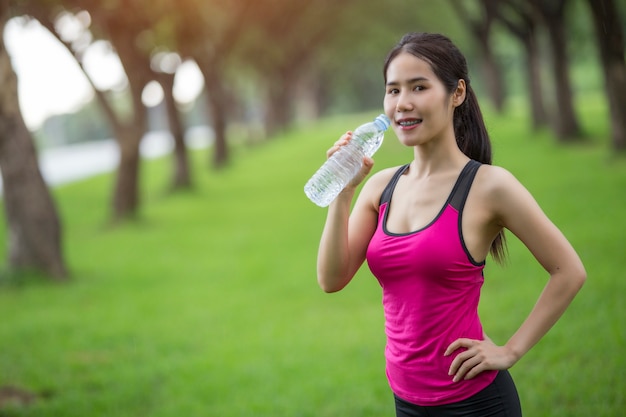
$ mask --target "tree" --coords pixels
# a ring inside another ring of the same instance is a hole
[[[556,108],[554,112],[555,133],[561,142],[566,142],[581,138],[582,132],[574,107],[574,100],[569,71],[569,60],[567,51],[566,28],[566,7],[569,0],[531,0],[532,5],[542,18],[549,35],[549,41],[552,58],[552,68],[556,97]]]
[[[138,213],[140,202],[139,176],[140,172],[140,143],[147,130],[147,109],[142,100],[143,89],[155,76],[150,67],[149,55],[139,40],[146,23],[141,19],[142,13],[141,3],[137,1],[110,1],[103,4],[96,0],[63,0],[65,7],[78,11],[87,10],[93,23],[92,31],[108,41],[119,57],[128,81],[128,89],[130,105],[126,112],[117,110],[112,98],[107,92],[99,89],[85,69],[84,60],[85,45],[80,42],[84,39],[66,39],[57,31],[56,22],[58,9],[54,7],[47,7],[34,3],[29,5],[26,12],[40,21],[72,54],[94,89],[94,93],[110,124],[120,151],[120,158],[115,181],[112,202],[112,220],[117,221],[135,217]],[[86,32],[90,27],[84,27]]]
[[[171,134],[174,144],[173,167],[171,185],[172,190],[188,188],[192,186],[191,172],[185,139],[185,124],[174,95],[174,89],[176,73],[182,64],[182,60],[178,52],[174,31],[178,13],[173,2],[169,0],[143,0],[143,7],[144,12],[142,16],[146,23],[142,37],[151,43],[151,64],[156,81],[160,84],[164,93],[164,104],[167,121],[167,126]]]
[[[527,0],[504,0],[499,3],[496,13],[498,19],[520,42],[523,46],[526,57],[526,76],[530,98],[529,103],[533,129],[536,130],[543,126],[548,122],[542,92],[543,92],[541,72],[541,61],[538,41],[537,36],[537,18],[534,8],[529,6]]]
[[[231,51],[247,28],[252,15],[250,6],[255,0],[243,0],[235,2],[196,0],[181,0],[175,4],[171,2],[175,19],[173,31],[177,50],[184,59],[193,59],[203,75],[206,93],[208,118],[214,133],[214,151],[212,161],[212,166],[219,169],[227,164],[230,158],[226,135],[226,130],[232,101],[231,92],[227,87],[227,61]]]
[[[3,181],[4,204],[8,229],[8,259],[10,268],[18,271],[25,270],[36,270],[42,272],[56,280],[67,279],[67,271],[62,254],[62,235],[61,226],[54,202],[40,171],[33,140],[24,122],[19,106],[17,86],[17,77],[11,65],[11,61],[3,41],[4,28],[9,16],[9,0],[0,0],[0,84],[2,88],[0,92],[0,169]]]
[[[324,92],[320,87],[322,74],[317,59],[321,49],[337,36],[347,19],[351,17],[346,12],[355,2],[346,0],[339,2],[331,0],[303,0],[296,2],[289,0],[265,0],[256,4],[258,9],[255,13],[257,17],[253,23],[253,30],[248,33],[247,41],[240,54],[242,62],[247,62],[256,70],[256,74],[266,86],[266,132],[270,135],[288,127],[296,116],[297,100],[303,98],[297,86],[307,83],[320,95],[310,97],[312,103],[322,103]],[[352,16],[353,20],[358,20],[364,24],[360,16]]]
[[[174,190],[187,188],[191,187],[192,183],[186,144],[184,139],[185,135],[185,128],[173,93],[175,77],[175,72],[161,72],[157,74],[157,79],[164,91],[164,98],[168,123],[168,127],[174,141],[174,169],[170,187]]]
[[[626,151],[626,65],[624,57],[625,43],[620,20],[620,12],[613,0],[588,0],[588,4],[592,12],[597,41],[604,74],[606,95],[608,99],[611,122],[612,139],[611,145],[614,150],[622,152]]]
[[[473,14],[467,6],[467,2],[462,0],[452,0],[454,10],[456,10],[461,21],[465,23],[469,31],[477,42],[483,59],[484,73],[484,80],[490,97],[496,111],[500,112],[503,110],[506,95],[502,73],[491,45],[491,35],[497,12],[498,0],[481,0],[479,6],[479,16],[473,18]]]
[[[140,182],[139,178],[140,164],[139,144],[147,129],[147,110],[141,99],[143,89],[149,81],[157,80],[163,88],[168,125],[174,142],[174,166],[171,184],[172,189],[185,188],[191,185],[190,173],[184,138],[184,126],[177,108],[172,91],[176,67],[167,64],[175,54],[159,53],[151,56],[160,46],[157,42],[171,42],[171,34],[159,29],[167,28],[167,21],[172,16],[165,13],[159,3],[141,0],[124,3],[118,1],[102,4],[98,1],[82,0],[58,0],[69,10],[88,12],[93,24],[91,28],[85,26],[83,32],[75,39],[68,39],[58,32],[55,17],[56,8],[51,8],[45,13],[37,14],[47,27],[71,52],[93,87],[97,100],[113,132],[120,149],[120,159],[113,198],[113,220],[135,216],[139,206]],[[83,62],[84,48],[82,40],[85,36],[92,36],[91,31],[108,42],[120,59],[128,80],[131,105],[130,116],[115,108],[114,98],[105,91],[100,91],[84,68]],[[64,11],[66,17],[72,11]],[[125,13],[119,13],[122,7]],[[118,20],[117,15],[124,16]]]
[[[113,106],[102,91],[97,91],[96,95],[102,106],[106,109],[106,113],[113,128],[120,150],[120,161],[116,178],[113,201],[113,219],[118,220],[136,216],[140,205],[140,143],[147,130],[147,109],[142,100],[143,88],[155,77],[150,68],[149,55],[138,41],[143,25],[138,24],[136,17],[141,15],[141,9],[133,10],[128,1],[111,10],[103,10],[96,6],[92,6],[90,11],[96,23],[103,31],[118,55],[128,79],[131,104],[131,109],[127,118],[113,111]],[[124,13],[118,13],[124,7]]]

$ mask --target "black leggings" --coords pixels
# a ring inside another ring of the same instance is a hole
[[[431,406],[423,407],[410,403],[395,396],[396,416],[399,417],[522,417],[521,407],[518,395],[513,379],[508,371],[499,371],[494,381],[488,386],[480,392],[465,400],[456,403],[437,406]]]

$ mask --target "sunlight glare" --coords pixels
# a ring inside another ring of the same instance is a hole
[[[178,68],[176,73],[173,93],[177,102],[183,104],[190,104],[198,98],[204,89],[204,79],[200,70],[194,60],[185,60]]]
[[[142,101],[145,106],[150,107],[155,107],[159,105],[163,100],[164,94],[163,90],[161,86],[158,82],[153,80],[148,83],[143,90],[142,95]]]

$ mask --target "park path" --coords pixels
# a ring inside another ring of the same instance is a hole
[[[111,172],[116,169],[119,159],[118,147],[113,139],[107,139],[93,142],[89,142],[48,149],[41,152],[39,158],[39,166],[45,181],[51,187],[77,181],[101,174]],[[160,131],[147,133],[142,140],[140,148],[142,158],[149,159],[157,158],[172,153],[173,143],[170,133]],[[189,130],[186,138],[187,144],[190,148],[203,148],[208,146],[210,142],[210,131],[205,128],[197,127]],[[2,192],[2,184],[0,178],[0,196]]]

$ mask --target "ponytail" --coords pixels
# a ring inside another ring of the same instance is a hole
[[[475,94],[472,88],[469,84],[469,80],[465,80],[467,85],[465,101],[455,109],[454,116],[454,130],[458,146],[464,154],[470,158],[485,164],[492,164],[492,154],[490,138]]]
[[[466,97],[463,103],[454,110],[454,128],[457,144],[463,153],[470,158],[484,164],[492,164],[492,154],[491,143],[478,102],[477,98],[472,88],[469,84],[469,80],[466,80]],[[505,264],[507,251],[506,242],[504,231],[501,231],[494,240],[490,248],[490,253],[494,260],[499,264]]]

